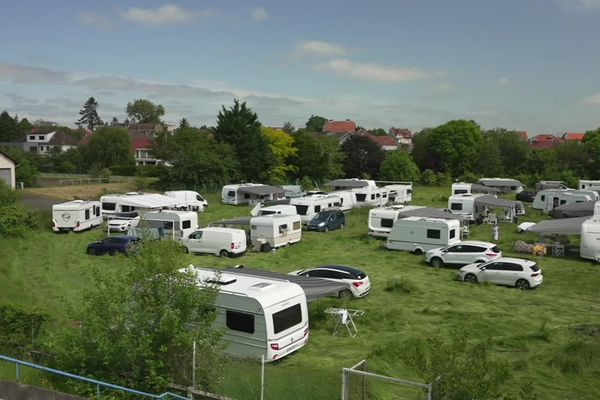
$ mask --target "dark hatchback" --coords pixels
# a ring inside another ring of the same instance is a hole
[[[120,253],[125,255],[134,254],[136,251],[141,239],[135,236],[109,236],[99,241],[91,243],[87,246],[86,254],[93,255],[101,255],[103,254],[116,255]]]

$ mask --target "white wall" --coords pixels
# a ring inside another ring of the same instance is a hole
[[[7,180],[6,183],[13,189],[15,189],[15,166],[14,162],[5,156],[0,152],[0,179]]]

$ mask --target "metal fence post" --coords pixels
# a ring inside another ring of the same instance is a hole
[[[20,364],[16,363],[15,362],[16,372],[16,379],[17,383],[19,382],[20,378]]]
[[[97,398],[100,399],[100,386],[101,385],[97,384]]]
[[[349,384],[348,379],[349,378],[348,373],[344,368],[342,371],[342,393],[341,400],[348,400],[348,388]]]
[[[260,399],[263,400],[264,400],[264,391],[265,371],[265,358],[263,353],[261,356],[261,394]]]

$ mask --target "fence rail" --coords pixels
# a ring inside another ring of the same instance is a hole
[[[88,383],[96,386],[96,392],[97,398],[100,398],[102,388],[119,391],[140,396],[144,398],[163,400],[171,399],[180,400],[188,400],[188,398],[180,395],[169,392],[166,392],[158,395],[132,389],[85,377],[36,364],[1,355],[0,356],[0,360],[9,362],[15,364],[15,373],[16,381],[19,382],[21,375],[20,367],[23,366],[43,371],[52,374]]]
[[[38,178],[45,179],[50,179],[57,180],[57,185],[60,186],[86,185],[108,183],[115,183],[130,182],[134,181],[135,177],[125,176],[120,176],[102,177],[94,178],[84,174],[72,174],[50,173],[41,173]]]

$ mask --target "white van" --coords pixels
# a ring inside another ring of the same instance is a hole
[[[225,272],[194,267],[190,265],[187,270],[195,273],[199,287],[217,287],[218,293],[214,304],[217,309],[217,317],[214,323],[216,327],[223,329],[223,337],[224,351],[235,357],[260,360],[263,355],[266,362],[275,361],[300,349],[308,342],[309,334],[308,311],[306,296],[303,290],[298,284],[282,279],[251,276],[230,271]]]
[[[335,195],[329,195],[318,194],[299,198],[294,198],[290,200],[290,205],[296,206],[297,213],[301,218],[303,224],[308,223],[319,211],[329,208],[338,207],[341,201],[340,197]]]
[[[244,254],[247,250],[246,235],[245,231],[241,229],[214,227],[206,227],[198,230],[192,233],[186,238],[182,242],[186,249],[190,253],[205,253],[217,255],[223,257],[235,256]]]
[[[68,231],[72,230],[76,232],[92,228],[98,226],[102,223],[101,204],[99,201],[94,201],[74,200],[58,204],[52,205],[52,219],[53,223],[52,230],[55,232]]]
[[[179,190],[177,191],[168,191],[164,193],[167,196],[175,198],[181,200],[184,207],[180,207],[190,210],[201,212],[208,207],[208,202],[202,195],[195,191],[185,190]]]
[[[250,219],[251,233],[251,240],[254,246],[262,244],[261,250],[267,251],[271,249],[295,243],[301,241],[302,227],[301,219],[299,215],[293,215],[271,214],[273,215],[260,216],[254,217]]]
[[[435,248],[448,246],[460,242],[460,222],[457,220],[449,220],[433,218],[415,217],[407,217],[396,221],[389,235],[385,245],[388,249],[409,251],[418,254],[422,254],[431,249]]]

